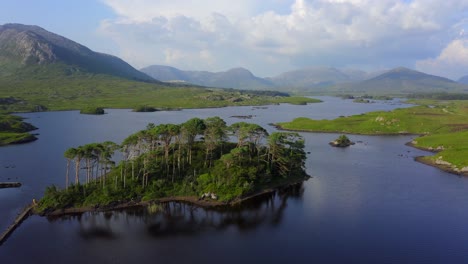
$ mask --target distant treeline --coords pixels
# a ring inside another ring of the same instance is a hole
[[[343,94],[339,96],[344,99],[365,99],[382,100],[392,100],[393,98],[394,97],[383,95],[371,95],[365,94],[361,96],[357,95],[347,94]]]
[[[291,96],[287,93],[278,91],[264,90],[241,90],[230,88],[228,88],[224,90],[228,92],[239,92],[242,94],[251,94],[261,96],[273,96],[287,97]]]
[[[423,99],[428,99],[447,100],[468,100],[468,93],[417,93],[413,94],[409,94],[406,98]]]

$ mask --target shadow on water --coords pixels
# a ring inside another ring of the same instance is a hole
[[[232,227],[236,228],[240,232],[247,232],[263,226],[276,226],[280,224],[290,199],[301,200],[305,189],[301,183],[248,200],[237,206],[227,208],[205,209],[187,203],[171,202],[124,210],[105,212],[90,212],[77,215],[66,216],[56,219],[49,219],[49,221],[64,221],[73,220],[79,222],[78,233],[83,240],[117,240],[123,233],[128,232],[138,226],[142,226],[147,236],[154,238],[162,238],[178,236],[196,236],[208,232],[215,232],[224,231]]]

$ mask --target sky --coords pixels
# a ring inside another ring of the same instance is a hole
[[[359,69],[367,71],[377,71],[402,66],[455,80],[468,74],[468,0],[235,0],[66,0],[2,0],[0,11],[0,24],[13,23],[36,25],[82,44],[95,51],[107,53],[120,57],[138,69],[151,65],[166,65],[185,70],[223,71],[236,67],[245,67],[260,77],[274,76],[283,72],[308,67],[329,67]]]

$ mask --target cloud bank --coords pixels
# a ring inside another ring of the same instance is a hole
[[[99,32],[113,39],[120,51],[119,55],[137,67],[158,64],[170,65],[184,69],[220,71],[239,66],[245,67],[262,76],[269,76],[291,69],[314,66],[352,67],[370,70],[402,66],[412,67],[432,73],[453,78],[468,74],[466,54],[468,37],[468,2],[464,0],[415,0],[411,1],[369,0],[263,0],[215,1],[201,0],[195,1],[173,0],[103,0],[116,14],[118,18],[102,21]],[[466,73],[461,70],[454,72],[457,67],[465,67]]]

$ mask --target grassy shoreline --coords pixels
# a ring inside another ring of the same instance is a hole
[[[24,119],[20,117],[0,112],[0,146],[15,144],[19,144],[31,142],[37,140],[36,136],[28,132],[36,130],[37,128],[28,123],[24,122]]]
[[[289,122],[276,124],[277,128],[282,130],[306,132],[333,133],[368,135],[420,135],[413,142],[409,142],[407,145],[420,149],[437,153],[432,156],[420,157],[415,159],[420,162],[436,167],[451,173],[468,176],[468,133],[468,101],[446,101],[423,100],[411,102],[421,104],[410,108],[398,109],[389,112],[379,111],[346,117],[342,117],[332,120],[314,120],[302,117]]]

